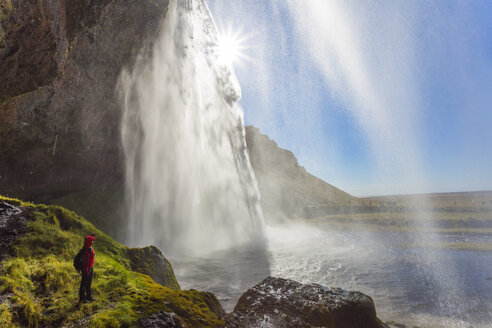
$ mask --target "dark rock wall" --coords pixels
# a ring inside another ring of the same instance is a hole
[[[123,216],[122,212],[124,171],[120,131],[121,112],[116,97],[115,87],[122,68],[129,66],[144,46],[150,44],[167,9],[167,0],[145,1],[121,0],[0,0],[2,10],[0,20],[0,194],[37,202],[61,204],[87,217],[102,229],[114,236],[118,236],[114,229]],[[348,203],[353,197],[309,174],[300,166],[292,153],[279,147],[256,128],[247,127],[246,136],[252,164],[259,182],[263,209],[268,218],[276,219],[302,217],[308,207]]]
[[[4,34],[0,38],[0,62],[0,100],[4,100],[39,88],[50,83],[56,77],[58,68],[63,56],[64,42],[63,32],[65,24],[64,17],[59,14],[65,2],[57,1],[15,0],[2,0],[4,5],[2,9],[3,13],[1,23]]]
[[[54,202],[59,197],[88,190],[98,190],[99,199],[105,199],[105,193],[120,192],[123,179],[123,162],[119,128],[121,115],[115,93],[115,87],[122,68],[131,65],[138,52],[156,35],[167,8],[168,0],[144,1],[122,0],[0,0],[2,4],[0,30],[0,194],[38,202]]]

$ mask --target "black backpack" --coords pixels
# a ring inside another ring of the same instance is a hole
[[[74,260],[73,264],[75,269],[78,271],[82,271],[83,263],[83,257],[85,249],[86,248],[82,248],[77,254],[74,259]]]

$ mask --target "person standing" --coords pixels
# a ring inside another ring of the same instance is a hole
[[[83,302],[86,303],[94,301],[92,297],[91,290],[91,286],[93,274],[93,268],[95,257],[95,252],[92,246],[95,240],[95,234],[92,234],[85,237],[82,258],[82,277],[79,292],[79,302]]]

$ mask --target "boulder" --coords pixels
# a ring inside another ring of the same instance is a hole
[[[379,328],[388,327],[377,318],[373,300],[368,296],[359,292],[345,291],[338,288],[329,288],[314,284],[304,284],[291,280],[279,278],[268,277],[241,296],[233,312],[226,316],[226,327],[230,328],[249,327],[271,327],[294,328],[307,327],[350,328]]]
[[[156,282],[162,285],[175,290],[180,290],[180,287],[176,279],[170,262],[165,258],[160,250],[153,246],[142,248],[129,248],[127,254],[130,259],[131,269],[134,271],[148,275]]]

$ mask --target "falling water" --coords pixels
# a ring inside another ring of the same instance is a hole
[[[240,90],[231,68],[219,62],[217,51],[218,35],[214,21],[204,0],[171,0],[157,40],[150,49],[143,50],[133,68],[121,74],[119,88],[122,102],[123,116],[121,133],[126,159],[126,190],[128,201],[128,225],[127,242],[131,245],[146,245],[153,244],[172,254],[184,254],[201,253],[228,247],[262,237],[263,221],[256,182],[249,160],[245,140],[242,109],[236,103],[240,97]]]

